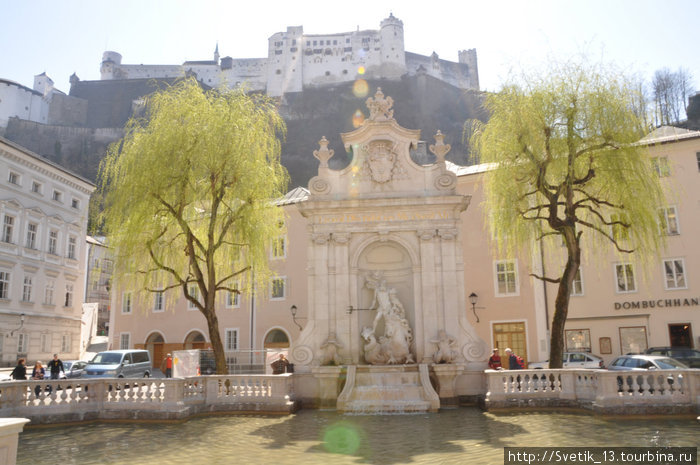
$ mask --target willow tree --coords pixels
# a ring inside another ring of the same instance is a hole
[[[138,292],[142,296],[164,291],[167,302],[183,296],[206,318],[210,340],[215,354],[217,373],[228,372],[216,312],[217,295],[225,292],[240,293],[243,281],[248,289],[264,287],[269,277],[266,250],[273,238],[281,234],[282,212],[270,202],[281,196],[286,189],[288,176],[280,161],[280,137],[284,135],[285,126],[272,101],[263,95],[224,90],[203,91],[194,79],[186,79],[168,89],[149,96],[145,118],[129,120],[124,138],[110,149],[100,168],[100,182],[105,197],[105,228],[116,255],[118,281],[123,288]]]
[[[618,254],[653,255],[660,248],[658,210],[663,204],[663,194],[646,146],[638,143],[647,130],[636,116],[634,109],[634,89],[630,81],[612,71],[588,66],[564,64],[547,76],[531,76],[505,86],[500,92],[488,95],[485,104],[491,116],[487,123],[473,131],[472,144],[482,162],[493,166],[484,178],[485,214],[497,243],[499,253],[511,254],[541,246],[545,237],[555,236],[554,254],[561,249],[563,266],[551,275],[533,276],[558,285],[551,328],[550,367],[561,368],[564,345],[564,331],[573,281],[580,267],[583,244],[594,252],[609,253],[612,247]]]

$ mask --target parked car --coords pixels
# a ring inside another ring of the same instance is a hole
[[[61,378],[65,377],[69,379],[78,378],[82,376],[84,369],[88,362],[81,360],[68,360],[63,362],[65,374],[61,373]]]
[[[684,347],[654,347],[646,350],[646,354],[654,355],[658,355],[670,357],[679,361],[691,368],[700,368],[700,351]]]
[[[146,350],[112,350],[98,353],[87,365],[84,369],[82,377],[87,378],[110,377],[119,378],[150,377],[153,371],[150,357],[150,353]]]
[[[563,355],[563,368],[575,368],[598,369],[604,369],[604,362],[601,357],[585,352],[565,352]],[[549,368],[549,360],[542,362],[532,362],[527,365],[531,369],[544,369]]]
[[[689,367],[682,363],[672,358],[663,356],[640,354],[630,354],[618,357],[609,365],[608,369],[614,371],[631,371],[652,370],[657,369],[661,370],[676,369],[688,369]]]

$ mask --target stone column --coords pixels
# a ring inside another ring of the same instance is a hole
[[[8,465],[15,465],[18,447],[18,437],[20,432],[22,432],[24,425],[30,421],[29,419],[21,418],[0,418],[0,463]]]
[[[336,338],[344,346],[338,349],[339,354],[345,363],[350,363],[352,357],[350,352],[351,348],[351,342],[348,336],[349,322],[346,313],[346,309],[349,304],[348,300],[350,291],[349,286],[350,279],[349,268],[349,249],[350,233],[332,232],[333,250],[333,261],[334,269],[329,271],[332,275],[334,286],[331,302],[331,308],[329,308],[330,320],[330,331],[335,332]]]
[[[435,244],[434,239],[436,231],[432,229],[420,229],[416,231],[419,238],[421,274],[421,282],[422,296],[420,318],[416,318],[416,357],[418,363],[428,363],[432,362],[429,351],[430,339],[436,336],[438,328],[443,326],[442,315],[442,309],[439,304],[440,296],[438,289],[439,285],[436,270]]]

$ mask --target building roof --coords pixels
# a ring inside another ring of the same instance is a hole
[[[281,198],[275,201],[276,206],[282,206],[294,204],[302,202],[307,200],[309,196],[309,191],[302,187],[297,187],[286,194]]]
[[[453,172],[457,176],[464,176],[482,173],[490,170],[494,168],[496,164],[490,164],[488,163],[472,165],[464,166],[459,165],[446,161],[447,170]]]
[[[671,126],[661,126],[640,140],[640,143],[647,144],[654,144],[674,142],[678,142],[684,140],[696,138],[700,137],[700,131],[694,131]]]
[[[90,187],[95,188],[95,184],[83,177],[75,173],[52,161],[37,154],[22,146],[0,136],[0,143],[7,145],[39,161],[55,168],[67,175],[72,177],[89,185]]]
[[[11,80],[5,79],[0,78],[0,83],[4,83],[8,85],[12,85],[20,88],[24,90],[32,93],[39,96],[43,96],[43,94],[33,89],[16,82]]]

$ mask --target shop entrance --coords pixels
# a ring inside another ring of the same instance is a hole
[[[493,323],[493,340],[495,345],[499,350],[504,368],[507,368],[508,362],[505,352],[506,348],[511,348],[515,354],[521,356],[527,365],[527,352],[525,322],[510,322],[508,323]]]
[[[683,323],[679,324],[669,324],[669,335],[670,345],[673,347],[684,347],[691,348],[693,347],[692,328],[690,323]]]

